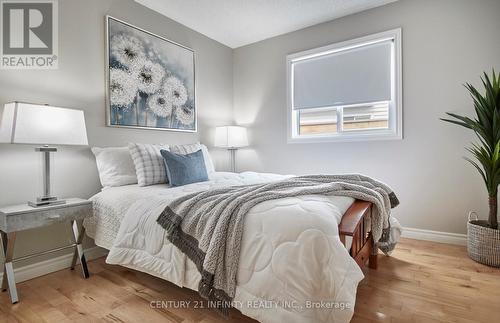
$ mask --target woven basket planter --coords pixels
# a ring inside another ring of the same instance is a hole
[[[485,223],[485,221],[481,221],[477,219],[477,215],[472,211],[469,215],[469,219],[467,227],[467,245],[469,257],[478,262],[489,266],[500,267],[500,230],[496,229],[493,229],[480,225]],[[471,218],[475,216],[475,220]]]

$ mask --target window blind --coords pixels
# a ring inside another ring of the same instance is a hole
[[[393,44],[393,39],[387,39],[379,42],[360,46],[355,48],[347,49],[308,58],[299,59],[292,63],[293,87],[293,109],[303,109],[385,101],[391,101],[391,78],[392,74],[391,67]]]

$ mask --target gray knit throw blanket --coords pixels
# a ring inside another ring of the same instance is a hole
[[[385,252],[392,250],[395,246],[382,243],[389,239],[389,218],[391,209],[399,204],[397,197],[387,185],[363,175],[352,174],[350,175],[316,175],[295,177],[279,181],[261,184],[228,187],[193,193],[174,200],[162,212],[157,221],[167,232],[167,239],[183,252],[193,261],[202,276],[197,291],[224,315],[228,315],[236,290],[236,281],[241,244],[245,216],[253,206],[265,201],[314,194],[352,197],[356,199],[372,202],[375,206],[371,221],[371,228],[374,240],[379,242],[379,247]]]

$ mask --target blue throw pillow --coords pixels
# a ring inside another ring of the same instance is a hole
[[[171,186],[180,186],[192,183],[207,181],[208,177],[202,150],[197,151],[186,155],[176,154],[166,150],[161,150],[160,152],[164,159],[168,181]]]

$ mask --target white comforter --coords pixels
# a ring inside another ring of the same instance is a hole
[[[364,275],[340,241],[338,234],[338,225],[342,215],[353,202],[352,198],[312,195],[264,202],[251,209],[246,218],[237,281],[237,288],[234,305],[245,314],[262,322],[349,322],[353,313],[357,285]],[[154,275],[181,286],[196,290],[200,276],[192,262],[166,239],[165,231],[155,222],[166,202],[189,192],[224,186],[256,183],[277,180],[285,176],[247,172],[242,174],[214,173],[209,182],[198,183],[176,188],[164,186],[164,190],[153,190],[128,206],[106,261],[111,264],[118,264]]]

